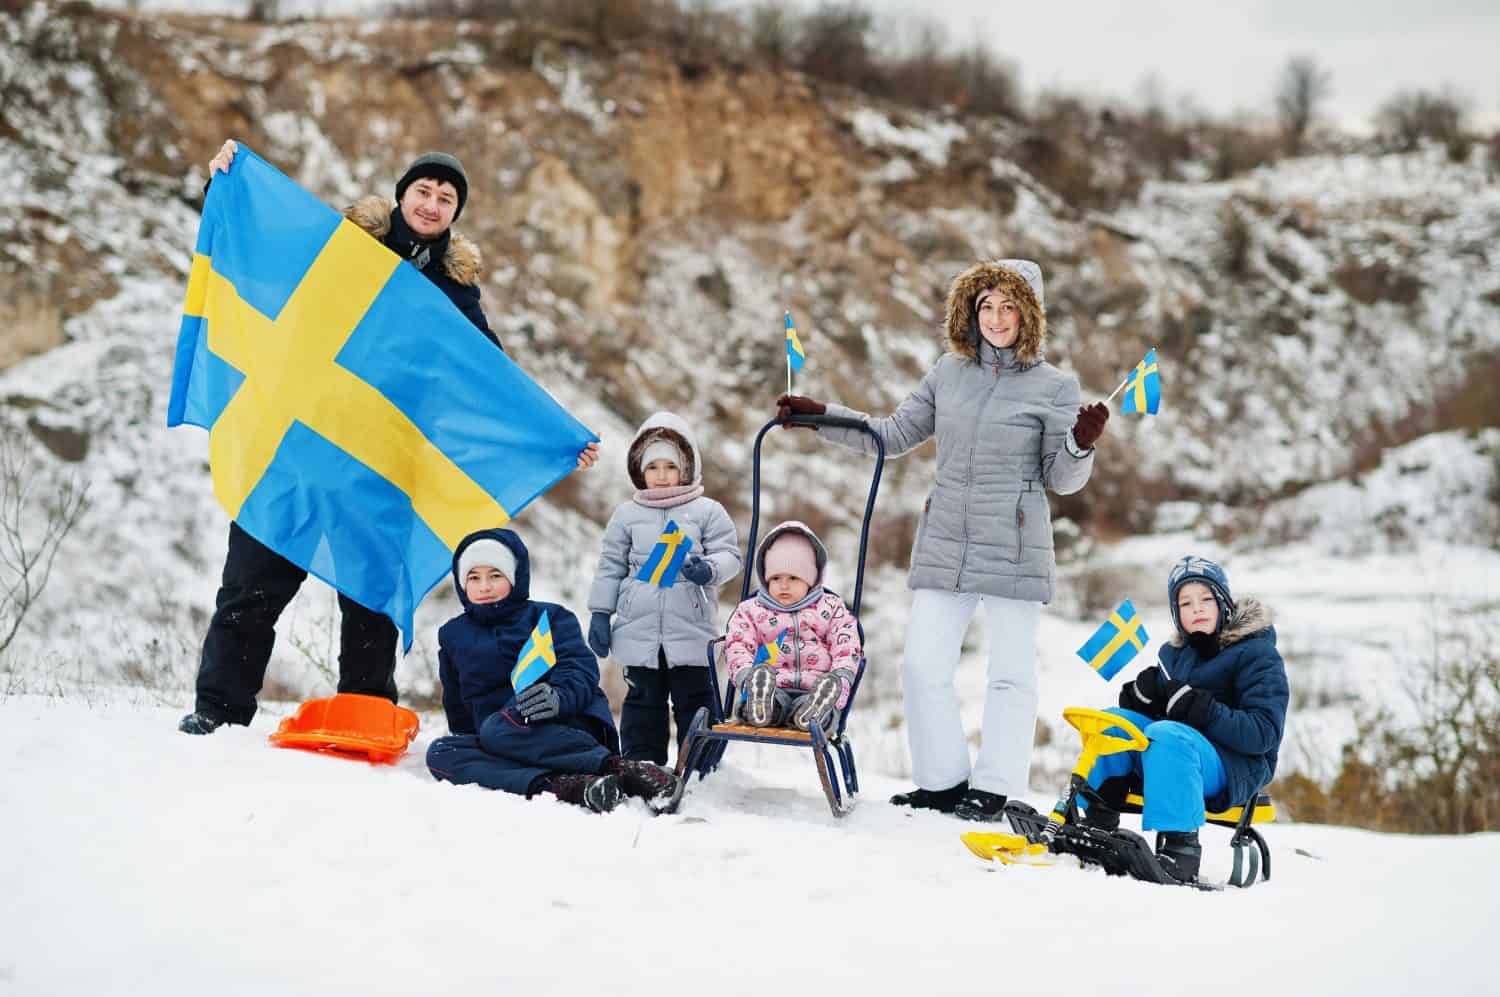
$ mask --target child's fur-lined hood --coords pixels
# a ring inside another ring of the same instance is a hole
[[[458,232],[450,229],[450,239],[443,260],[443,268],[448,277],[461,285],[474,286],[479,283],[483,261],[481,252],[476,244]],[[344,216],[377,239],[382,239],[390,231],[392,211],[396,208],[393,202],[381,195],[370,195],[360,199],[346,209]]]
[[[1046,326],[1043,304],[1027,279],[1016,270],[997,261],[984,261],[973,265],[957,276],[951,285],[947,301],[946,331],[949,347],[953,352],[972,360],[978,360],[978,333],[976,300],[981,292],[994,287],[1006,294],[1019,308],[1021,316],[1019,335],[1014,346],[1016,361],[1023,367],[1032,365],[1042,360]]]
[[[686,421],[674,413],[662,411],[653,414],[644,421],[627,451],[627,467],[630,479],[635,488],[643,491],[646,487],[644,473],[640,466],[640,459],[646,447],[655,439],[664,439],[673,443],[684,456],[689,466],[680,468],[683,485],[699,485],[702,479],[702,464],[696,443]]]
[[[1271,627],[1274,621],[1272,610],[1255,597],[1242,597],[1237,603],[1221,630],[1219,638],[1219,647],[1223,649]],[[1170,639],[1170,644],[1175,647],[1183,647],[1185,642],[1181,634],[1177,633]]]

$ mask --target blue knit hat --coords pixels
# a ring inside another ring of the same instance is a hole
[[[1177,607],[1178,594],[1183,585],[1192,582],[1199,582],[1207,586],[1215,598],[1219,611],[1219,617],[1215,633],[1221,631],[1227,618],[1231,615],[1235,608],[1226,574],[1219,565],[1205,558],[1189,555],[1178,561],[1169,575],[1168,588],[1168,601],[1174,624],[1179,635],[1186,637]]]

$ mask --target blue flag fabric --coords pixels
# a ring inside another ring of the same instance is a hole
[[[1129,599],[1120,605],[1076,653],[1105,680],[1111,679],[1145,647],[1150,638]]]
[[[1128,414],[1157,414],[1161,400],[1161,385],[1156,352],[1153,347],[1127,378],[1122,401],[1121,412]]]
[[[200,223],[177,345],[167,425],[192,424],[209,430],[210,467],[216,496],[232,519],[263,544],[368,608],[384,613],[401,629],[409,651],[415,607],[429,590],[451,572],[451,551],[470,531],[500,526],[576,467],[577,453],[595,436],[485,338],[423,274],[242,145],[228,173],[213,177]]]
[[[555,651],[548,612],[544,610],[530,636],[520,652],[510,677],[513,692],[517,694],[544,676],[556,663]]]
[[[681,567],[693,545],[693,541],[687,537],[674,521],[669,520],[663,532],[636,576],[638,580],[663,588],[671,587],[675,582]]]
[[[786,351],[790,368],[794,372],[800,371],[805,362],[805,353],[789,310],[785,314]]]

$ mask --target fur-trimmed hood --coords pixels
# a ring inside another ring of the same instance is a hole
[[[479,283],[483,262],[482,254],[476,244],[461,234],[450,229],[448,245],[443,260],[443,268],[448,277],[463,286],[475,286]],[[344,216],[377,239],[383,239],[391,229],[391,216],[396,204],[381,195],[371,195],[362,198],[344,210]]]
[[[977,362],[979,337],[975,302],[981,292],[993,288],[1003,291],[1017,304],[1021,314],[1020,332],[1014,348],[1017,362],[1025,368],[1042,360],[1046,327],[1044,306],[1041,297],[1026,276],[1011,264],[1035,267],[1034,279],[1039,287],[1041,280],[1040,268],[1029,261],[995,261],[977,262],[957,276],[950,287],[947,303],[946,329],[949,347],[954,352]]]
[[[1236,602],[1235,607],[1221,629],[1218,646],[1222,649],[1270,628],[1274,622],[1272,610],[1255,597],[1243,597]],[[1170,644],[1175,647],[1182,647],[1186,644],[1180,632],[1171,637]]]
[[[640,458],[646,446],[656,439],[664,439],[672,443],[684,454],[689,466],[682,469],[683,485],[697,485],[701,483],[702,463],[697,447],[687,423],[675,413],[660,411],[647,418],[640,427],[626,454],[627,466],[630,479],[637,490],[646,490],[644,474],[640,466]]]

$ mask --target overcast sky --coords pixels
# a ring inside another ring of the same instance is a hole
[[[1292,54],[1310,54],[1331,73],[1332,91],[1325,104],[1328,116],[1350,128],[1366,123],[1380,104],[1398,90],[1451,88],[1468,100],[1474,124],[1500,128],[1500,0],[1085,0],[1052,0],[1022,4],[996,0],[861,0],[867,8],[879,14],[887,32],[912,34],[912,25],[922,17],[942,23],[954,44],[978,35],[1018,69],[1022,89],[1031,96],[1046,88],[1139,100],[1149,78],[1172,107],[1188,96],[1201,108],[1218,114],[1268,110],[1278,72]],[[386,6],[381,0],[282,0],[284,11],[317,13],[360,13]],[[242,13],[247,0],[142,0],[143,7]],[[757,0],[709,0],[730,7],[746,8]],[[801,10],[814,10],[821,0],[791,0]],[[122,6],[126,0],[95,0],[103,6]]]
[[[1014,63],[1028,95],[1046,87],[1138,99],[1144,81],[1154,77],[1170,103],[1186,95],[1203,108],[1220,113],[1267,108],[1279,70],[1292,54],[1310,54],[1332,73],[1332,91],[1326,105],[1329,115],[1350,124],[1369,117],[1397,89],[1451,87],[1468,98],[1476,119],[1500,126],[1500,0],[1226,0],[1062,0],[1023,4],[992,0],[864,0],[867,7],[899,23],[925,17],[942,21],[954,41],[982,36],[997,54]]]

